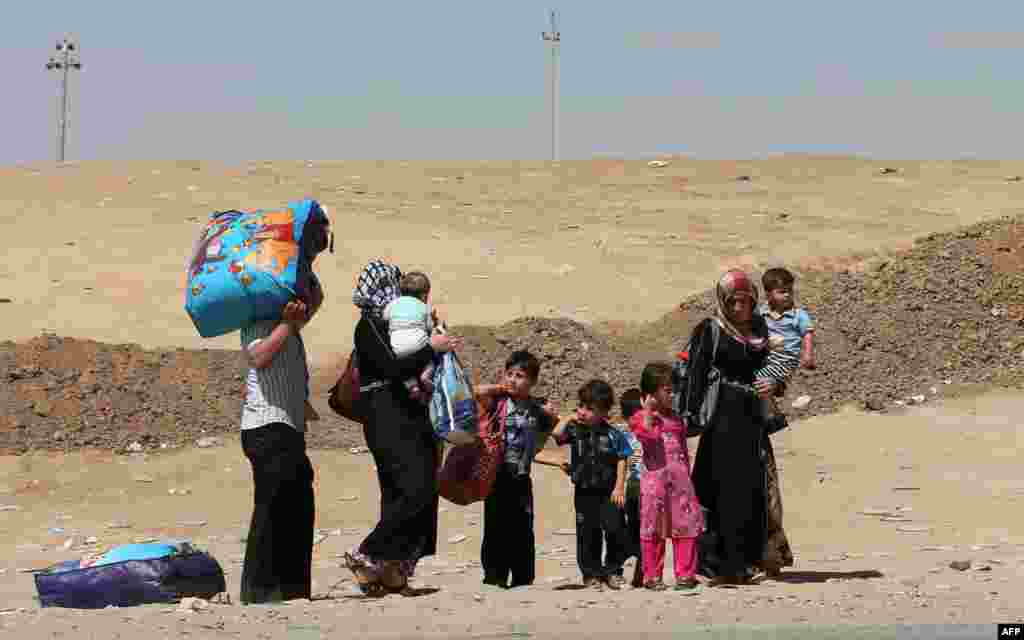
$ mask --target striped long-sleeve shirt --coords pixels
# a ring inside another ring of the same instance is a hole
[[[261,369],[250,367],[247,376],[245,401],[242,409],[241,430],[253,429],[273,423],[285,423],[301,432],[306,429],[305,408],[308,380],[307,358],[303,342],[299,336],[292,333],[268,365]],[[241,347],[246,351],[258,341],[268,338],[277,325],[277,321],[263,321],[244,327],[241,331]]]

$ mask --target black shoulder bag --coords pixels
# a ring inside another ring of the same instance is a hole
[[[721,330],[717,321],[713,319],[708,322],[707,330],[712,331],[712,343],[711,358],[707,366],[706,382],[703,391],[703,399],[696,411],[687,406],[687,437],[702,435],[711,426],[717,408],[722,375],[720,371],[714,364],[718,349]],[[691,396],[689,387],[694,384],[698,384],[702,381],[695,381],[691,370],[687,380],[687,403]],[[701,338],[702,342],[705,338],[702,332]],[[695,353],[691,348],[690,354]]]

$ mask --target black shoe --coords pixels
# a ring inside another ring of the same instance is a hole
[[[499,578],[490,577],[492,578],[485,577],[482,583],[485,585],[493,586],[503,588],[508,588],[507,581]]]

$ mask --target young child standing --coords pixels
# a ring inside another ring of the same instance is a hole
[[[482,385],[475,390],[485,409],[505,421],[505,457],[499,468],[492,490],[485,502],[481,562],[484,572],[484,584],[508,588],[530,585],[535,581],[536,562],[532,481],[530,475],[532,462],[554,466],[559,464],[537,455],[544,447],[558,420],[556,408],[550,403],[542,403],[530,395],[539,378],[540,361],[526,350],[511,353],[505,364],[502,384]]]
[[[614,403],[614,392],[608,383],[595,379],[583,385],[578,392],[579,405],[574,419],[557,427],[553,435],[559,445],[572,445],[570,461],[566,468],[575,486],[574,501],[576,522],[577,558],[585,587],[600,588],[605,585],[614,590],[621,589],[623,569],[629,546],[624,515],[626,470],[631,448],[624,434],[607,422]],[[602,547],[607,555],[602,563]]]
[[[632,416],[641,410],[643,397],[640,388],[631,388],[622,394],[620,401],[620,410],[625,423],[622,428],[632,450],[629,461],[626,489],[625,515],[630,544],[629,554],[637,558],[631,585],[636,588],[643,586],[643,558],[640,535],[640,484],[645,469],[642,444],[630,430],[629,424]]]
[[[770,337],[775,347],[770,352],[765,366],[755,374],[756,379],[771,379],[781,386],[785,385],[799,366],[812,370],[816,366],[813,345],[815,330],[812,319],[805,309],[795,306],[793,296],[795,276],[785,268],[774,268],[766,271],[761,279],[767,301],[758,306],[757,312],[764,318],[770,333]],[[775,399],[765,399],[762,406],[764,414],[773,427],[771,431],[776,431],[785,426],[787,418],[779,411]]]
[[[428,304],[431,285],[425,273],[413,271],[402,275],[399,282],[401,295],[386,306],[383,311],[383,318],[388,323],[390,343],[396,357],[401,358],[417,352],[427,345],[435,329],[435,316]],[[427,402],[433,390],[432,380],[435,366],[427,365],[419,376],[405,381],[410,396],[423,402]]]
[[[643,552],[644,586],[652,590],[665,590],[662,578],[667,538],[672,538],[676,584],[677,591],[696,588],[697,550],[696,539],[704,531],[704,517],[690,478],[690,463],[686,439],[686,424],[672,413],[672,367],[666,363],[657,362],[646,365],[641,375],[641,390],[644,396],[644,408],[631,418],[631,429],[643,446],[646,471],[641,480],[641,543]]]

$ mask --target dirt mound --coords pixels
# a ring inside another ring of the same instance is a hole
[[[1024,383],[1024,216],[983,223],[952,232],[924,237],[908,249],[852,262],[840,272],[809,269],[799,273],[799,298],[814,316],[819,330],[817,371],[800,371],[790,388],[788,400],[807,394],[812,400],[805,409],[788,410],[793,418],[828,412],[850,403],[877,411],[943,394],[962,385],[1019,387]],[[31,449],[63,449],[87,446],[123,450],[135,441],[148,450],[191,443],[202,437],[237,430],[244,368],[240,352],[227,350],[146,351],[134,345],[114,345],[46,335],[22,344],[0,343],[0,449],[21,452]],[[565,414],[575,406],[578,386],[595,377],[609,381],[618,393],[638,383],[640,369],[651,359],[668,357],[683,346],[693,326],[713,310],[711,292],[690,299],[655,323],[591,328],[567,319],[522,318],[497,327],[455,326],[452,333],[466,337],[462,359],[477,382],[496,382],[509,352],[527,348],[543,361],[537,395],[554,399]],[[335,416],[326,409],[325,395],[340,366],[314,373],[311,393],[323,419],[309,429],[312,448],[348,447],[364,443],[359,427]]]
[[[578,388],[591,379],[598,378],[608,381],[618,394],[627,388],[638,384],[640,372],[646,360],[642,355],[627,349],[613,336],[603,334],[569,319],[521,318],[497,327],[456,326],[451,329],[454,334],[465,337],[465,344],[459,358],[470,368],[470,376],[479,383],[498,382],[507,357],[515,350],[525,349],[536,355],[541,362],[540,382],[533,392],[537,397],[554,399],[563,415],[575,408]],[[651,357],[665,356],[654,350]]]
[[[1020,387],[1024,376],[1024,216],[977,224],[954,232],[931,235],[917,240],[911,249],[874,257],[841,272],[809,271],[798,274],[798,295],[815,319],[820,334],[816,344],[818,370],[798,372],[786,398],[808,395],[813,400],[804,410],[787,410],[795,417],[825,413],[849,403],[874,411],[928,399],[965,385]],[[677,310],[657,322],[637,330],[629,340],[656,345],[666,351],[681,347],[693,326],[713,309],[711,292],[686,300]]]
[[[192,444],[201,438],[238,430],[245,364],[240,352],[227,350],[192,350],[150,351],[135,345],[112,345],[45,334],[26,343],[0,342],[0,451],[21,453],[32,449],[55,450],[93,447],[124,451],[135,442],[150,451]],[[311,439],[312,446],[337,447],[362,443],[362,436],[341,419],[326,415]]]

